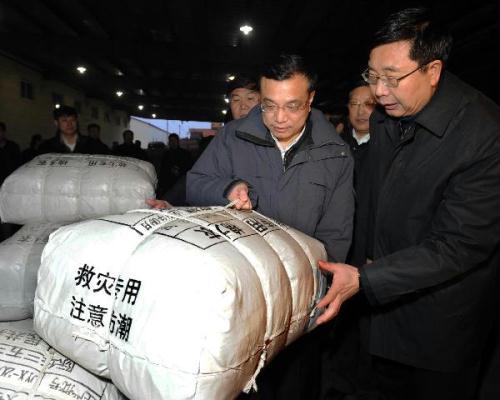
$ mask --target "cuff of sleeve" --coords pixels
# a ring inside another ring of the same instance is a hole
[[[358,269],[360,276],[359,274],[359,279],[360,293],[363,293],[370,305],[374,306],[378,305],[377,299],[376,298],[369,284],[369,282],[365,269],[370,267],[365,266],[363,267]]]

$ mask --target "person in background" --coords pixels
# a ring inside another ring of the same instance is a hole
[[[43,140],[41,135],[39,134],[34,134],[31,138],[29,147],[21,152],[21,159],[23,164],[30,161],[34,158],[39,154],[39,147],[40,145]]]
[[[259,104],[260,98],[257,82],[255,80],[245,76],[238,76],[232,81],[230,81],[227,92],[227,96],[229,101],[231,112],[233,119],[239,119],[245,117],[253,107]]]
[[[117,146],[115,153],[116,155],[121,156],[131,157],[143,160],[147,160],[147,155],[145,151],[134,143],[134,134],[132,130],[128,129],[122,132],[123,139],[123,143]]]
[[[164,151],[162,159],[159,181],[160,193],[164,193],[160,198],[168,199],[169,203],[175,206],[186,205],[186,174],[192,165],[192,157],[188,151],[180,147],[180,142],[178,134],[173,133],[168,136],[168,149]]]
[[[72,107],[63,105],[53,111],[54,120],[56,127],[56,135],[49,139],[45,140],[40,144],[39,151],[40,154],[51,153],[71,153],[94,154],[98,154],[99,150],[97,142],[93,139],[79,133],[78,116],[76,110]]]
[[[99,149],[99,153],[97,154],[110,154],[111,152],[109,148],[106,144],[102,142],[101,137],[101,126],[96,123],[92,123],[87,125],[87,133],[89,137],[95,140],[97,145]]]
[[[3,182],[7,176],[8,176],[16,169],[21,165],[21,154],[19,145],[13,141],[7,138],[7,128],[5,122],[0,122],[0,187]]]
[[[7,138],[7,128],[5,122],[0,122],[0,187],[5,179],[21,165],[21,152],[18,144]],[[2,223],[0,220],[0,242],[6,239],[16,232],[21,227],[17,225],[6,223]]]
[[[355,161],[355,190],[357,187],[359,177],[365,161],[370,139],[369,120],[370,116],[376,105],[375,99],[367,83],[363,81],[356,83],[349,93],[348,100],[348,124],[347,129],[343,132],[342,137],[350,147],[352,153]]]
[[[363,244],[354,264],[320,262],[321,267],[333,274],[333,285],[318,307],[328,307],[318,322],[325,322],[337,315],[344,302],[355,295],[364,298],[367,304],[367,320],[361,325],[362,350],[370,358],[374,388],[382,398],[389,400],[411,399],[474,400],[486,338],[494,332],[493,325],[500,314],[495,299],[499,284],[500,242],[500,108],[492,101],[444,69],[452,46],[451,38],[424,8],[408,8],[393,14],[374,36],[367,68],[363,75],[380,107],[374,110],[370,119],[370,144],[358,212],[364,218],[355,235]]]

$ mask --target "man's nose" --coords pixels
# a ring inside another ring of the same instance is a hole
[[[287,113],[285,112],[283,108],[282,109],[281,107],[277,109],[275,113],[275,118],[276,122],[282,122],[286,121],[287,117]]]
[[[378,79],[376,84],[375,85],[375,92],[374,92],[377,97],[388,95],[389,91],[387,87],[383,82],[381,79]]]

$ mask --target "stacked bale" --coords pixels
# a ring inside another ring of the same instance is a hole
[[[35,302],[35,327],[38,333],[57,349],[96,374],[110,378],[130,399],[232,399],[243,389],[249,389],[261,367],[273,357],[287,344],[306,332],[311,323],[311,312],[324,287],[317,266],[317,260],[326,257],[324,247],[317,241],[293,229],[254,212],[209,208],[173,208],[163,212],[139,211],[86,221],[61,228],[52,236],[43,253]]]

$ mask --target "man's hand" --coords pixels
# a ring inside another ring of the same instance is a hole
[[[172,205],[167,202],[168,201],[153,199],[147,199],[146,202],[149,206],[155,209],[165,209],[172,208]]]
[[[232,187],[227,197],[230,202],[237,200],[234,206],[237,210],[252,210],[252,204],[250,199],[248,195],[248,190],[249,192],[248,185],[244,182],[240,182]]]
[[[317,303],[316,307],[321,308],[326,307],[324,313],[318,318],[317,323],[318,325],[329,321],[337,315],[343,302],[345,301],[354,295],[359,291],[359,274],[358,269],[348,264],[336,263],[331,263],[324,261],[319,261],[318,263],[320,268],[333,274],[333,278],[332,285],[324,297]]]

